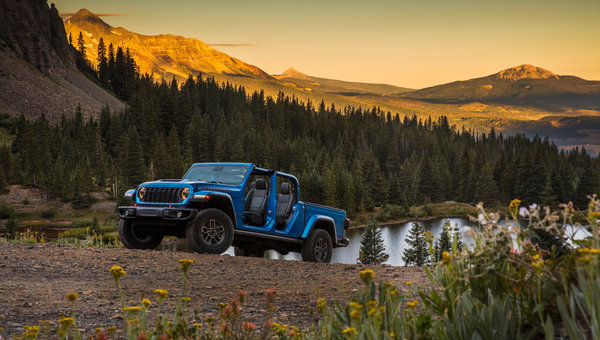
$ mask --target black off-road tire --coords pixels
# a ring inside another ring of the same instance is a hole
[[[186,232],[186,236],[188,243],[193,251],[201,253],[222,254],[231,246],[234,234],[233,224],[229,216],[222,211],[217,209],[207,209],[200,212],[194,221],[188,225]]]
[[[164,236],[156,233],[145,233],[141,226],[136,226],[131,220],[120,219],[118,226],[118,233],[120,241],[126,248],[133,249],[153,249],[159,246],[162,241]]]
[[[333,248],[331,238],[328,232],[322,229],[313,229],[306,240],[302,245],[301,253],[303,261],[314,262],[329,263],[331,260]]]
[[[235,256],[254,257],[263,258],[265,254],[265,250],[258,247],[235,247],[234,250],[234,254]]]

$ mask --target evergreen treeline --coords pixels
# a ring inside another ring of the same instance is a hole
[[[493,131],[480,135],[450,126],[446,118],[420,120],[416,117],[402,117],[383,112],[377,108],[367,109],[348,107],[339,110],[322,102],[317,107],[280,94],[277,98],[265,97],[263,93],[247,94],[243,88],[191,76],[185,82],[155,83],[149,75],[140,75],[131,56],[119,46],[116,50],[110,45],[104,56],[100,50],[97,80],[127,102],[129,106],[121,112],[112,112],[107,108],[102,109],[98,120],[84,119],[80,111],[52,127],[44,117],[32,122],[22,118],[4,118],[0,124],[17,136],[11,146],[0,149],[0,183],[16,183],[49,189],[49,196],[70,200],[93,190],[108,190],[117,197],[125,190],[147,180],[163,178],[179,178],[191,163],[207,161],[231,161],[252,162],[264,167],[288,172],[299,176],[303,200],[340,207],[352,213],[387,204],[408,206],[428,202],[451,200],[466,202],[504,203],[518,197],[525,203],[555,204],[572,200],[581,209],[587,205],[586,195],[598,191],[600,162],[582,149],[562,151],[546,139],[535,138],[531,140],[522,135],[506,137]]]

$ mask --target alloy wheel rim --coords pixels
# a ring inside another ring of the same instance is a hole
[[[202,225],[200,232],[201,232],[201,237],[204,243],[208,245],[214,246],[220,244],[224,240],[225,236],[225,229],[223,225],[218,222],[214,219],[210,219]]]
[[[327,256],[327,245],[326,241],[322,238],[319,238],[316,243],[315,248],[315,252],[314,252],[317,262],[324,262]]]

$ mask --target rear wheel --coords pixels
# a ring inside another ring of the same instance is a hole
[[[255,257],[262,258],[263,258],[265,254],[265,250],[258,247],[236,247],[235,246],[234,251],[235,256]]]
[[[333,248],[331,238],[328,232],[324,230],[320,229],[313,229],[307,239],[302,245],[302,251],[301,249],[302,257],[303,261],[314,262],[328,263],[331,261],[332,253]]]
[[[136,225],[129,220],[121,219],[118,225],[118,233],[120,241],[126,248],[133,249],[154,249],[163,241],[163,235],[143,231],[143,226]]]
[[[230,247],[233,240],[233,225],[230,218],[223,211],[216,209],[207,209],[200,212],[194,221],[186,228],[186,236],[189,244],[194,251],[202,253],[220,254],[224,252]]]

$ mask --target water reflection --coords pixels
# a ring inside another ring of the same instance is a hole
[[[382,226],[382,235],[389,258],[385,263],[396,266],[404,265],[402,258],[403,252],[407,245],[405,241],[413,222],[408,222],[389,226]],[[349,231],[346,235],[350,240],[350,246],[343,248],[338,248],[334,249],[331,263],[338,263],[355,264],[359,254],[360,244],[360,240],[365,229],[355,229]],[[440,235],[444,224],[448,221],[453,228],[462,228],[466,226],[476,226],[477,223],[472,222],[465,218],[448,218],[446,219],[440,219],[424,221],[420,222],[425,230],[432,232],[437,239]],[[297,253],[291,253],[285,256],[280,254],[275,251],[267,251],[266,258],[292,260],[301,260],[301,255]],[[233,255],[233,250],[229,249],[227,253]]]

